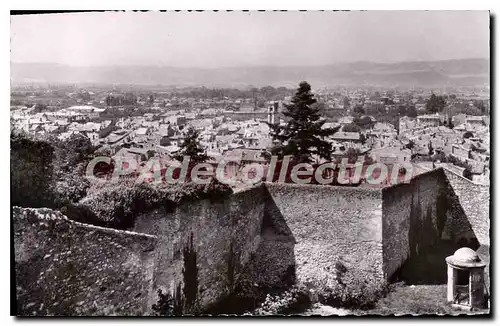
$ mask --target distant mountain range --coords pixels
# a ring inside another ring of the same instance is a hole
[[[239,87],[251,85],[262,87],[267,85],[295,87],[302,80],[306,80],[314,87],[345,85],[359,85],[421,87],[463,86],[488,86],[490,79],[489,59],[457,59],[455,60],[389,63],[358,62],[316,66],[281,67],[271,66],[220,68],[215,69],[166,67],[156,66],[103,66],[79,67],[47,63],[11,63],[11,80],[14,84],[34,82],[51,83],[77,83],[188,86],[225,87]]]

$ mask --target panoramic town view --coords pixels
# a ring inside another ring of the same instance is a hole
[[[490,104],[489,11],[213,12],[100,12],[11,15],[10,165],[13,259],[11,314],[18,316],[187,316],[232,315],[245,316],[293,315],[310,316],[381,315],[490,315]]]

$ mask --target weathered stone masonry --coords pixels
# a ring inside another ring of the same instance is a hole
[[[490,260],[490,218],[491,208],[490,187],[486,185],[474,183],[448,170],[444,170],[447,182],[447,188],[453,199],[452,201],[454,210],[451,213],[461,217],[461,221],[467,221],[479,243],[479,247],[477,251],[481,259],[488,264],[485,270],[485,281],[488,292],[490,288],[490,268],[489,264]]]
[[[490,242],[490,236],[489,238],[490,228],[490,187],[486,185],[473,183],[469,180],[450,171],[444,169],[443,171],[446,177],[448,189],[449,192],[455,195],[455,199],[461,207],[467,219],[470,223],[476,237],[481,245],[489,246]]]
[[[384,274],[386,278],[392,276],[396,271],[408,258],[420,255],[428,247],[437,246],[444,228],[445,216],[438,216],[438,206],[439,197],[443,190],[444,177],[441,170],[434,170],[420,175],[412,179],[410,183],[391,186],[383,189],[383,238]]]
[[[311,185],[265,184],[279,216],[286,224],[295,239],[295,253],[297,280],[304,283],[332,282],[336,276],[335,264],[340,261],[346,268],[348,273],[359,279],[378,280],[383,279],[382,268],[382,209],[381,192],[377,189],[366,189],[347,187],[328,187]]]
[[[197,275],[199,287],[196,299],[199,306],[206,307],[214,303],[218,300],[231,293],[240,277],[244,272],[244,268],[251,258],[252,254],[256,252],[260,242],[261,228],[264,206],[262,199],[263,188],[259,187],[235,194],[228,200],[217,202],[206,200],[179,207],[172,216],[168,216],[160,221],[159,248],[163,249],[156,251],[156,264],[154,280],[154,287],[172,291],[178,287],[187,285],[182,271],[184,267],[183,250],[193,238],[193,249],[197,255],[197,264],[199,268]]]
[[[410,183],[379,189],[281,184],[264,184],[232,195],[227,199],[219,201],[205,200],[181,205],[172,213],[153,211],[138,217],[133,232],[112,230],[71,221],[59,213],[46,209],[13,208],[18,311],[20,315],[132,315],[151,314],[151,305],[157,301],[157,289],[173,292],[186,288],[183,292],[192,306],[204,308],[212,306],[232,293],[237,285],[243,283],[259,288],[284,287],[296,282],[327,285],[333,284],[337,278],[336,263],[341,262],[352,279],[374,282],[389,278],[408,262],[425,254],[427,248],[446,242],[472,241],[477,238],[482,246],[489,246],[489,218],[488,213],[489,193],[482,187],[480,196],[463,196],[476,186],[441,168],[415,177]]]
[[[19,315],[141,315],[148,311],[148,297],[152,289],[152,282],[154,263],[154,251],[157,239],[153,236],[97,227],[72,221],[58,212],[47,209],[25,209],[13,207],[14,225],[15,269],[16,278],[17,310]]]
[[[464,178],[444,169],[440,168],[419,175],[412,179],[409,184],[401,184],[383,189],[383,230],[384,276],[390,277],[408,261],[412,261],[421,271],[417,273],[413,267],[407,268],[418,278],[422,281],[434,273],[434,282],[445,277],[445,267],[444,258],[448,255],[452,255],[455,250],[463,246],[468,246],[476,250],[480,245],[489,245],[489,187],[477,185]],[[482,190],[475,192],[478,187]]]

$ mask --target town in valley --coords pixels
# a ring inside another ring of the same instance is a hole
[[[11,15],[10,151],[11,261],[11,315],[20,316],[246,316],[491,315],[490,260],[490,187],[492,174],[489,11],[197,12],[101,12]]]

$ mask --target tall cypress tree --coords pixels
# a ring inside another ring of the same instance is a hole
[[[183,256],[184,266],[182,271],[184,283],[183,292],[185,302],[184,303],[185,312],[190,313],[194,313],[197,308],[196,306],[198,294],[198,287],[199,283],[198,278],[198,274],[199,270],[197,264],[197,254],[194,248],[193,241],[193,233],[191,233],[188,245],[186,245],[183,251]]]
[[[332,135],[341,128],[321,128],[326,121],[321,119],[319,108],[315,107],[316,100],[311,92],[311,87],[307,82],[303,81],[299,85],[290,105],[285,105],[287,110],[282,113],[290,119],[284,126],[278,125],[270,125],[272,138],[281,143],[272,149],[272,154],[282,156],[291,155],[296,163],[313,163],[313,155],[317,155],[322,158],[327,159],[331,159],[332,148],[331,144],[324,138]]]

